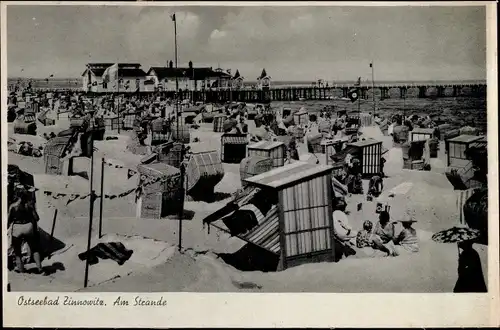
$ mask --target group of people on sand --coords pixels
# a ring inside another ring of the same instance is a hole
[[[223,129],[224,133],[235,134],[248,134],[248,124],[246,123],[248,116],[248,112],[245,108],[245,106],[242,102],[242,104],[238,104],[236,108],[230,109],[228,105],[225,110],[225,113],[227,117],[223,124]]]
[[[388,256],[397,256],[403,254],[414,253],[419,252],[419,242],[416,230],[412,226],[416,221],[406,213],[401,220],[391,221],[391,217],[388,211],[381,211],[375,224],[370,220],[364,221],[362,229],[356,232],[349,224],[348,217],[346,213],[346,202],[342,199],[338,199],[333,214],[334,229],[336,238],[343,243],[359,249],[368,248],[384,252]],[[397,233],[396,226],[398,222],[402,224],[402,229]]]

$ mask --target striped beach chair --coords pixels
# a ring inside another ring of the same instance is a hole
[[[477,189],[474,188],[470,189],[457,191],[457,200],[456,205],[458,209],[459,219],[459,224],[462,225],[467,225],[465,220],[464,213],[464,206],[468,199],[473,195],[476,190]]]
[[[456,207],[458,208],[459,220],[459,226],[468,226],[465,220],[464,213],[464,206],[467,201],[474,193],[476,189],[472,188],[473,189],[461,190],[457,191],[457,198]],[[460,250],[457,242],[457,246],[458,256],[460,256]]]

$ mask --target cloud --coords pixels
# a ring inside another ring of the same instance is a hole
[[[175,8],[177,20],[179,65],[184,65],[191,60],[195,66],[215,66],[219,63],[224,68],[240,69],[240,73],[249,79],[256,78],[264,67],[276,80],[328,78],[341,80],[369,74],[368,64],[372,59],[377,64],[377,79],[456,79],[474,76],[478,78],[485,75],[485,7],[326,7],[272,7],[256,6],[248,7],[186,6]],[[170,60],[174,60],[174,30],[170,15],[175,9],[161,6],[103,6],[8,6],[7,30],[9,75],[17,75],[23,67],[23,74],[43,77],[54,72],[59,76],[78,76],[86,62],[140,62],[146,71],[151,65],[165,65]]]
[[[210,35],[210,39],[217,40],[215,39],[225,38],[227,34],[227,32],[218,30],[219,29],[214,29]]]
[[[161,10],[141,13],[140,17],[127,28],[127,45],[130,56],[138,60],[143,59],[150,61],[153,59],[163,64],[170,59],[174,60],[174,26],[170,17],[171,11]],[[180,12],[176,12],[178,51],[178,58],[185,58],[195,53],[197,45],[196,38],[201,25],[199,16],[193,13],[184,11]]]
[[[253,60],[259,59],[266,60],[280,60],[287,56],[296,56],[300,57],[311,56],[328,58],[324,49],[328,48],[335,38],[342,35],[347,28],[341,25],[348,21],[348,12],[340,8],[314,7],[247,7],[236,13],[230,13],[224,17],[223,23],[210,35],[208,49],[213,54],[226,59],[235,58]],[[332,16],[337,16],[333,20]]]

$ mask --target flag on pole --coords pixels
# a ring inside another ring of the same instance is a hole
[[[111,66],[107,68],[103,74],[103,82],[107,84],[107,83],[114,82],[118,80],[118,63],[116,63]]]
[[[361,84],[361,77],[358,77],[357,81],[354,86],[356,87],[350,91],[349,90],[348,97],[350,98],[351,102],[354,102],[358,100],[359,96],[359,88]]]
[[[176,17],[174,12],[171,16],[170,14],[170,16],[173,22],[174,22],[176,21]]]
[[[348,94],[349,99],[350,97],[351,102],[356,102],[354,101],[358,100],[359,96],[358,89],[355,89],[351,90]]]

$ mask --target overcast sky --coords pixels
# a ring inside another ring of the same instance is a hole
[[[150,66],[162,66],[174,59],[173,24],[168,15],[177,12],[178,48],[179,66],[193,60],[194,66],[207,66],[237,69],[248,80],[255,80],[263,68],[276,80],[354,80],[359,76],[371,80],[370,61],[375,61],[375,80],[431,80],[486,79],[486,11],[484,7],[193,7],[136,7],[58,6],[10,6],[7,11],[8,68],[10,77],[47,77],[51,74],[63,78],[80,76],[87,62],[139,62],[146,72]]]

